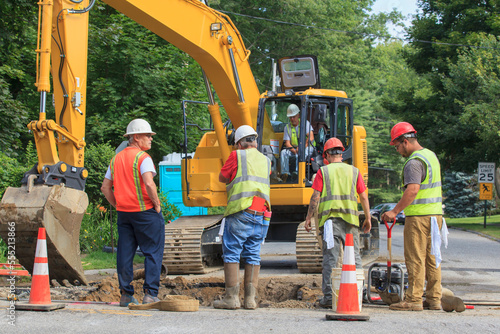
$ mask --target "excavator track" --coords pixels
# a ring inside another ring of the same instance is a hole
[[[182,217],[167,225],[165,229],[165,249],[163,261],[167,268],[169,274],[202,274],[219,268],[222,264],[222,246],[218,238],[218,233],[223,215],[213,215],[211,216],[190,216]]]
[[[297,227],[296,242],[296,251],[297,265],[300,273],[322,273],[322,252],[317,236],[316,227],[313,221],[311,232],[307,232],[304,227],[305,221]]]

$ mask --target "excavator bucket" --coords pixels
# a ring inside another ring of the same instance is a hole
[[[58,185],[53,186],[40,185],[31,187],[29,192],[27,186],[16,188],[11,187],[7,188],[0,204],[0,235],[9,247],[9,252],[14,246],[16,258],[29,272],[33,272],[38,230],[39,227],[46,227],[49,273],[50,280],[55,279],[60,282],[66,279],[73,284],[82,284],[87,285],[87,281],[84,275],[80,257],[79,236],[82,218],[88,205],[88,198],[85,192]]]

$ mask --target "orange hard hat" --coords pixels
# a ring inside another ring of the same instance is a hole
[[[328,139],[324,146],[323,157],[325,157],[325,154],[327,150],[333,149],[338,148],[336,149],[341,149],[341,151],[344,151],[345,149],[341,141],[338,139],[334,137],[333,137],[329,139]]]
[[[395,140],[402,136],[403,135],[408,133],[412,133],[416,134],[417,132],[411,124],[407,122],[400,122],[395,125],[391,130],[391,140],[390,145],[395,145]]]

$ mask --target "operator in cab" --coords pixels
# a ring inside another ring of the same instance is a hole
[[[368,233],[371,229],[371,218],[368,197],[365,184],[359,170],[354,166],[342,163],[342,153],[345,149],[341,141],[333,136],[325,143],[323,156],[326,160],[327,164],[320,169],[316,175],[312,187],[314,191],[311,197],[308,212],[305,223],[305,228],[309,233],[311,229],[311,219],[317,212],[318,216],[320,233],[323,237],[322,247],[323,255],[322,285],[323,297],[319,302],[320,307],[332,308],[332,284],[331,275],[332,271],[337,265],[341,249],[345,246],[346,234],[353,234],[356,269],[362,269],[359,242],[359,224],[357,199],[355,193],[359,195],[360,200],[365,216],[365,220],[362,226],[364,233]]]
[[[133,260],[138,245],[144,255],[145,278],[143,287],[144,293],[143,304],[146,304],[159,301],[158,293],[165,241],[165,223],[162,213],[156,185],[153,178],[156,174],[155,166],[150,156],[145,152],[151,148],[154,133],[149,123],[142,119],[134,119],[128,125],[125,137],[128,137],[128,146],[116,155],[111,162],[101,187],[101,191],[112,206],[116,208],[118,217],[117,223],[119,236],[117,254],[117,271],[121,295],[120,306],[125,307],[130,303],[139,304],[134,295],[134,288],[131,284],[133,277]]]
[[[286,182],[290,174],[290,157],[295,157],[295,173],[298,173],[298,146],[300,134],[300,108],[295,104],[290,104],[287,109],[287,116],[290,121],[285,128],[283,138],[283,149],[280,154],[281,168],[281,178],[283,182]],[[307,133],[306,144],[306,148],[305,152],[306,156],[312,154],[314,151],[314,136],[313,129],[310,123],[306,119],[306,126],[305,128]]]
[[[238,128],[235,133],[236,150],[232,151],[220,172],[219,181],[226,184],[227,196],[227,204],[221,229],[223,233],[222,241],[223,251],[225,283],[225,294],[221,301],[214,301],[214,307],[220,309],[237,309],[241,307],[239,296],[239,275],[240,257],[245,261],[244,288],[244,309],[257,309],[256,293],[260,268],[260,249],[268,231],[271,213],[270,196],[270,183],[271,163],[269,159],[257,150],[257,134],[251,126],[243,125]]]

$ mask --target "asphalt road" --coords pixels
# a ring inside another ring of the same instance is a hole
[[[443,286],[448,287],[465,300],[476,304],[475,309],[459,313],[447,313],[442,311],[404,312],[391,311],[385,306],[363,304],[363,313],[371,317],[368,322],[347,322],[325,321],[327,310],[291,309],[276,309],[240,310],[232,311],[201,307],[199,311],[194,313],[184,313],[162,312],[157,310],[147,311],[133,311],[113,305],[72,303],[67,305],[65,309],[49,312],[36,312],[14,311],[14,326],[9,323],[9,302],[0,300],[0,308],[5,316],[0,318],[0,332],[15,333],[86,333],[90,332],[107,333],[141,332],[156,333],[320,333],[328,332],[349,333],[354,330],[360,333],[461,333],[469,331],[484,333],[500,333],[500,262],[498,258],[500,253],[500,243],[474,234],[456,230],[450,230],[448,249],[442,249],[443,259],[442,266]],[[290,243],[266,243],[263,248],[262,275],[300,275],[293,260],[294,245]],[[393,262],[403,259],[403,226],[394,226],[392,242]],[[386,232],[381,230],[381,253],[383,259],[386,255]],[[220,270],[209,275],[223,275]],[[481,303],[489,303],[494,306],[480,306]]]

